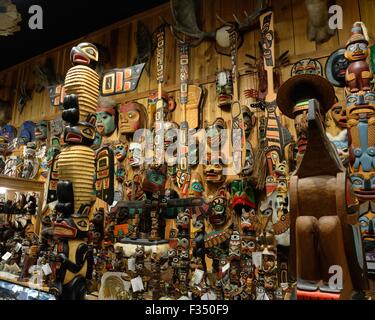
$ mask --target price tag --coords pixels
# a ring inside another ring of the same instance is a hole
[[[230,263],[228,263],[225,265],[224,266],[222,269],[222,273],[225,273],[228,269],[229,271],[230,265]]]
[[[252,261],[254,265],[258,268],[260,268],[262,263],[261,264],[262,260],[262,252],[253,252],[252,255]]]
[[[269,298],[267,294],[265,293],[261,293],[257,295],[257,299],[255,300],[269,300]]]
[[[49,264],[47,263],[48,264],[44,264],[42,267],[43,273],[47,276],[52,273],[52,271]]]
[[[197,285],[198,284],[202,281],[204,275],[204,271],[200,270],[201,269],[196,269],[192,277],[192,282]]]
[[[9,252],[6,252],[2,257],[2,260],[6,261],[13,255]]]
[[[210,298],[207,300],[216,300],[217,297],[216,294],[211,291],[210,291],[206,294],[208,294],[208,298]]]
[[[15,247],[16,252],[18,252],[22,247],[21,243],[17,242],[17,243]]]
[[[142,291],[144,290],[143,282],[141,277],[139,275],[138,277],[131,279],[131,283],[133,292]]]
[[[128,270],[131,271],[135,271],[136,269],[135,262],[135,258],[129,258],[128,261]]]

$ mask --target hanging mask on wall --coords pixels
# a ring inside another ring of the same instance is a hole
[[[227,213],[228,208],[227,207],[228,204],[226,188],[224,185],[223,187],[219,188],[217,192],[213,197],[210,202],[209,218],[209,222],[214,226],[222,226],[226,223],[228,218]]]
[[[141,165],[142,152],[142,148],[141,144],[134,142],[132,142],[129,147],[128,160],[129,158],[129,165],[132,167],[137,167]]]
[[[210,183],[220,183],[224,182],[226,178],[223,174],[223,168],[224,170],[223,162],[222,158],[220,156],[214,159],[212,159],[211,153],[206,153],[207,159],[207,163],[203,165],[203,169],[205,180]]]
[[[216,75],[216,86],[217,102],[217,106],[220,108],[224,108],[230,106],[232,102],[233,94],[233,85],[232,74],[230,70],[223,70],[225,71],[218,72]]]
[[[117,118],[116,108],[116,103],[109,99],[110,98],[105,98],[101,97],[98,102],[98,106],[96,112],[97,117],[96,122],[96,126],[97,130],[101,136],[109,136],[116,130]]]
[[[300,60],[293,65],[291,72],[291,77],[292,77],[296,75],[307,74],[313,74],[323,76],[322,67],[319,61],[315,59],[311,59],[307,58],[308,59],[304,59]]]
[[[333,85],[337,87],[344,87],[346,83],[345,80],[346,69],[347,69],[349,65],[349,61],[345,57],[345,48],[340,48],[332,53],[329,57],[326,63],[325,69],[326,77],[331,83]]]
[[[18,139],[19,137],[19,143],[25,145],[29,142],[34,141],[35,139],[35,123],[31,121],[25,121],[22,125],[20,129]]]
[[[36,123],[35,132],[35,139],[39,141],[44,141],[47,139],[48,133],[48,123],[46,120],[42,120],[42,121]]]
[[[17,130],[14,126],[10,125],[5,125],[5,126],[1,128],[0,133],[1,131],[1,136],[5,138],[8,142],[10,144],[11,144],[13,140],[17,137]]]
[[[146,170],[145,175],[143,182],[142,187],[145,192],[149,192],[154,193],[159,192],[164,193],[164,189],[166,180],[166,165],[163,164],[158,167],[152,167]]]
[[[119,130],[121,134],[129,134],[133,133],[139,129],[146,128],[147,124],[147,112],[144,106],[139,103],[135,102],[130,102],[120,106],[119,121]]]
[[[226,124],[223,118],[217,118],[211,125],[207,125],[205,126],[206,136],[207,143],[209,147],[214,148],[217,150],[220,146],[225,144],[227,138],[226,131]]]
[[[116,143],[114,146],[114,156],[118,162],[122,162],[126,158],[127,152],[126,146],[124,144],[120,143]]]
[[[239,215],[241,215],[243,211],[250,212],[250,211],[255,212],[256,207],[254,191],[250,184],[243,180],[235,180],[230,184],[232,201],[232,207],[235,212]]]

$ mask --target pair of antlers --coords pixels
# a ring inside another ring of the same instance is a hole
[[[179,42],[189,42],[191,46],[198,46],[202,41],[215,39],[216,30],[207,32],[201,30],[198,25],[196,11],[196,0],[171,0],[170,4],[172,14],[175,24],[168,23],[165,19],[162,18],[165,24],[171,28],[172,33]],[[227,22],[218,15],[216,13],[216,18],[225,26],[232,28],[227,31],[231,32],[235,29],[241,33],[250,30],[258,20],[259,15],[268,7],[268,0],[257,0],[256,8],[250,15],[244,10],[245,18],[241,22],[235,14],[233,14],[235,22]]]

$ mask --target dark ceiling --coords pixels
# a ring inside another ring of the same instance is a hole
[[[13,35],[8,37],[0,36],[0,70],[4,69],[68,42],[109,25],[169,1],[167,0],[106,0],[102,1],[84,0],[11,0],[16,5],[18,12],[22,15],[21,30]],[[28,26],[28,21],[31,16],[28,12],[30,5],[40,5],[43,10],[43,30],[30,30]]]

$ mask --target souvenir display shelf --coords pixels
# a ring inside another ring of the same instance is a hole
[[[54,296],[48,293],[49,288],[43,287],[39,287],[35,285],[17,281],[17,280],[13,279],[9,276],[4,274],[4,272],[0,272],[0,300],[55,300]]]
[[[0,173],[46,181],[40,182],[0,175],[0,188],[39,193],[38,211],[35,216],[36,198],[28,193],[28,206],[19,206],[17,213],[32,212],[32,217],[27,216],[27,228],[16,222],[2,224],[1,250],[6,250],[4,271],[17,273],[22,268],[20,277],[0,272],[0,280],[16,285],[34,287],[29,278],[47,284],[38,291],[51,293],[60,300],[279,300],[302,299],[330,300],[370,298],[368,288],[375,271],[375,127],[374,123],[375,95],[373,72],[375,68],[375,44],[361,18],[352,16],[353,26],[334,35],[327,31],[328,20],[317,30],[311,19],[316,14],[305,0],[295,0],[293,10],[285,10],[280,1],[259,0],[243,18],[233,13],[236,23],[227,22],[220,17],[238,9],[248,12],[246,0],[237,5],[225,0],[212,11],[213,0],[202,0],[199,9],[193,0],[171,1],[170,5],[137,17],[136,41],[121,36],[133,32],[134,22],[113,27],[107,42],[107,29],[98,37],[87,36],[87,41],[67,44],[60,55],[51,54],[35,72],[17,72],[18,104],[10,98],[0,106],[10,117],[0,116]],[[342,286],[332,284],[332,267],[342,271]],[[28,95],[22,83],[29,84],[34,94]],[[217,22],[211,15],[217,8],[220,12]],[[308,33],[302,32],[302,22],[309,24]],[[156,26],[156,16],[164,17],[165,21]],[[289,34],[292,39],[286,39],[275,34]],[[3,212],[14,211],[10,204]],[[320,46],[331,38],[330,46]],[[40,114],[37,105],[47,109]],[[40,81],[40,92],[33,86]]]
[[[3,175],[0,175],[0,187],[5,188],[8,190],[28,192],[35,192],[39,193],[38,204],[38,210],[36,216],[35,227],[35,231],[38,235],[40,226],[40,218],[42,210],[44,195],[44,190],[45,184],[41,181],[31,180],[20,178],[16,178]]]

